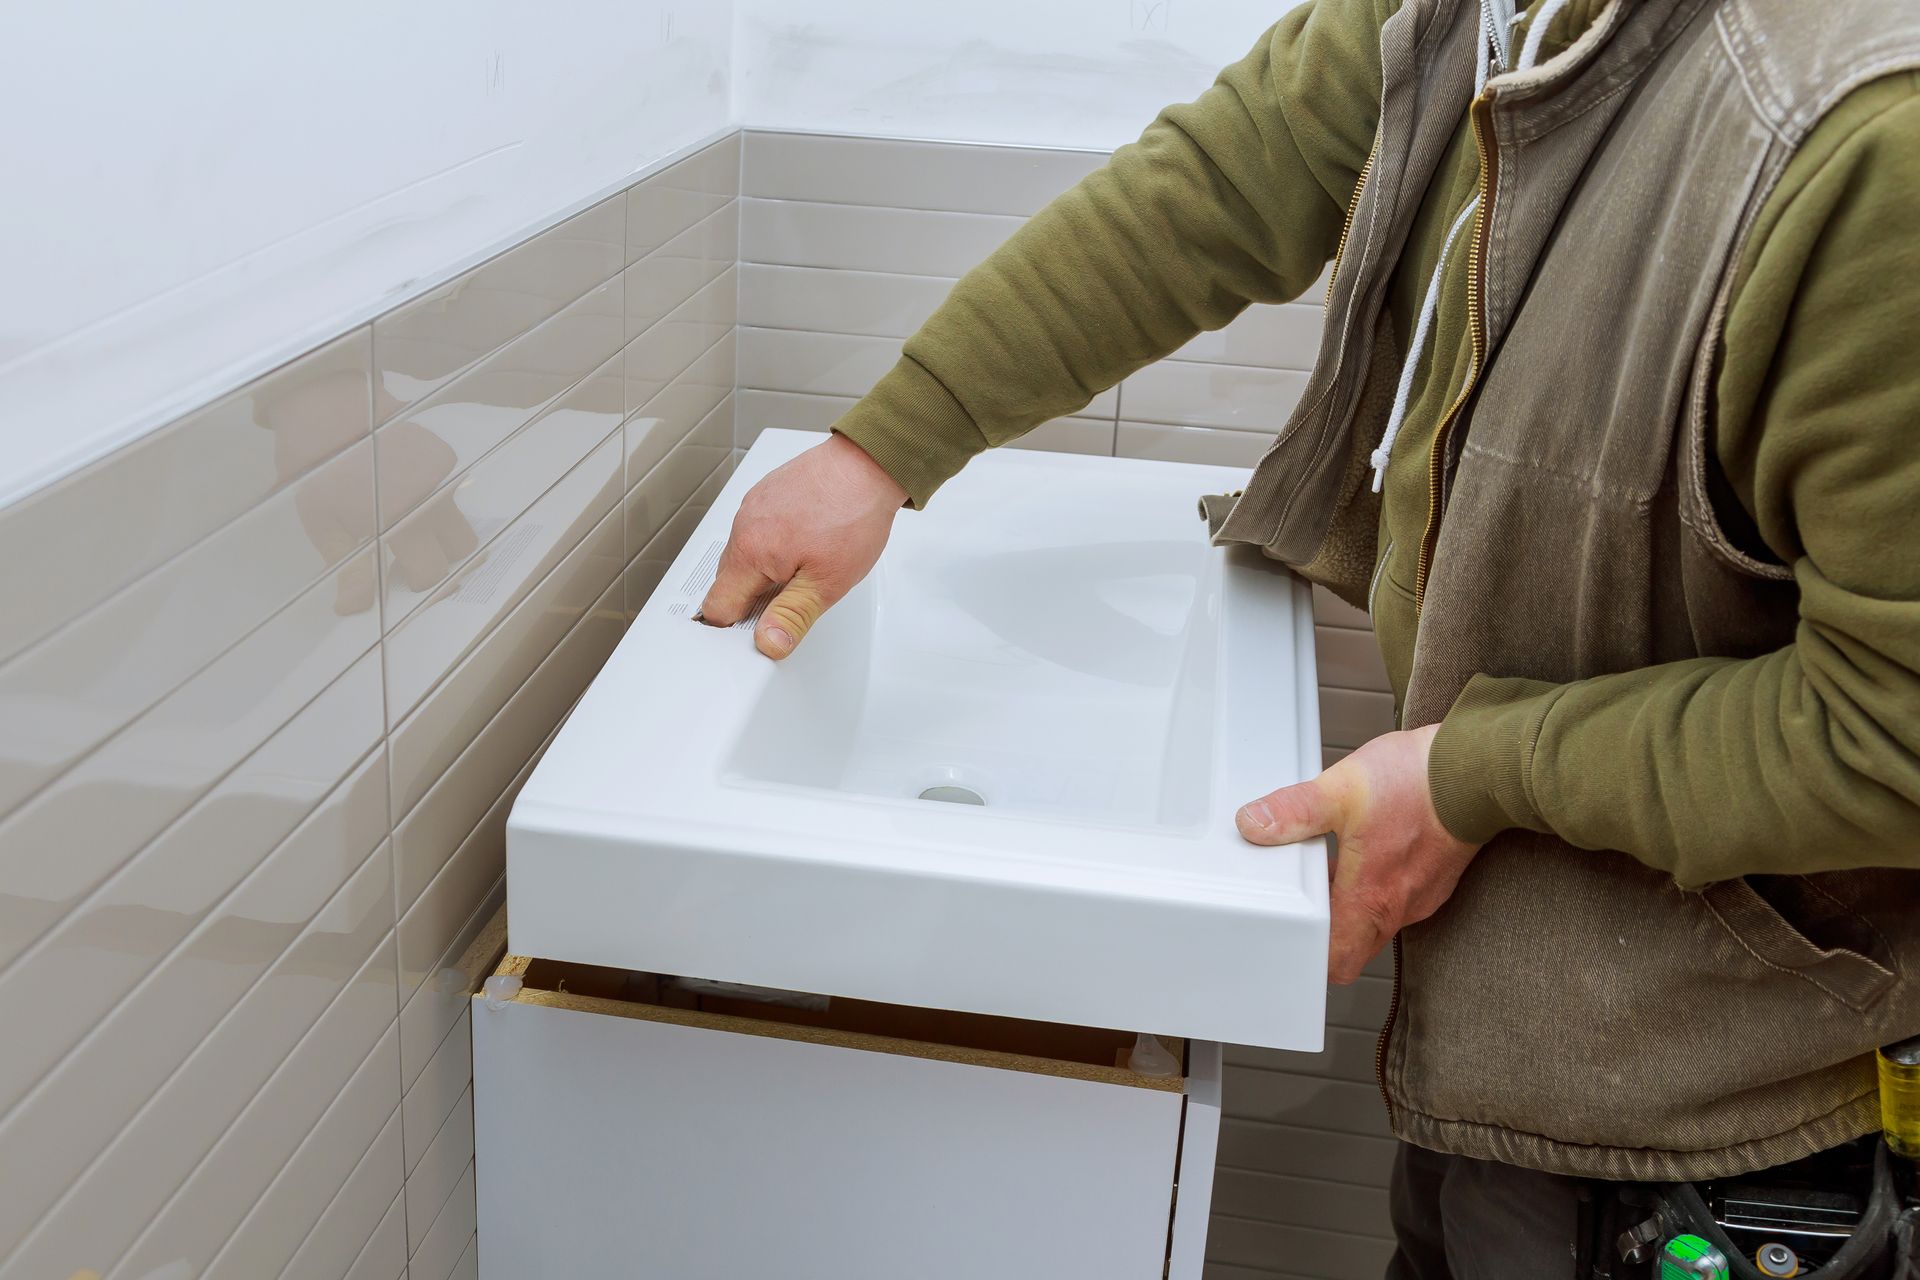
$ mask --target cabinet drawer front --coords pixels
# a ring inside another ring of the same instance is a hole
[[[473,1019],[482,1280],[619,1275],[701,1280],[777,1275],[784,1280],[974,1280],[989,1275],[1099,1276],[1106,1280],[1158,1280],[1166,1264],[1170,1205],[1186,1100],[1181,1092],[638,1018],[537,1003],[479,1001]]]

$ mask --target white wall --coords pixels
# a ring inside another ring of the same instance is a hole
[[[735,111],[743,124],[758,127],[1108,150],[1133,139],[1163,105],[1195,97],[1292,5],[1292,0],[974,0],[958,5],[897,0],[736,0]]]
[[[85,0],[69,4],[7,5],[0,27],[0,256],[0,505],[347,328],[619,186],[634,173],[728,125],[731,0],[579,0],[555,7],[502,0],[339,0],[295,6],[224,0]]]

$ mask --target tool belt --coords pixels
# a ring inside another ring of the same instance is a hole
[[[1726,1258],[1729,1280],[1771,1280],[1782,1275],[1812,1280],[1920,1280],[1920,1190],[1915,1190],[1913,1166],[1892,1157],[1883,1142],[1866,1140],[1820,1158],[1824,1169],[1848,1169],[1851,1195],[1831,1197],[1858,1205],[1858,1213],[1821,1209],[1819,1195],[1807,1195],[1807,1171],[1796,1165],[1727,1184],[1594,1184],[1582,1201],[1576,1273],[1580,1280],[1662,1280],[1661,1253],[1665,1243],[1679,1236],[1697,1236]],[[1843,1218],[1851,1231],[1841,1239],[1832,1223]],[[1766,1259],[1773,1269],[1762,1269],[1760,1254],[1771,1243]],[[1799,1221],[1794,1211],[1809,1204]],[[1833,1216],[1822,1225],[1823,1211]]]

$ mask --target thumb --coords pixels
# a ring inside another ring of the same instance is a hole
[[[1236,824],[1243,838],[1257,845],[1282,845],[1307,839],[1338,830],[1343,809],[1325,774],[1316,778],[1277,790],[1242,807],[1236,814]]]
[[[793,651],[831,602],[826,592],[807,570],[801,568],[778,593],[764,611],[756,630],[756,646],[763,655],[776,660],[783,659]]]

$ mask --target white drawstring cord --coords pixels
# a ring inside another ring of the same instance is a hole
[[[1447,235],[1425,295],[1385,429],[1369,460],[1373,473],[1372,492],[1381,493],[1393,445],[1404,424],[1414,377],[1431,334],[1442,276],[1460,231],[1479,209],[1478,193],[1455,220]],[[1511,51],[1507,36],[1517,15],[1496,12],[1506,8],[1505,0],[1482,0],[1480,12],[1484,44],[1476,73],[1475,98],[1481,96],[1487,80],[1490,59],[1504,68]],[[1532,68],[1538,57],[1547,29],[1568,0],[1545,0],[1529,27],[1527,37],[1515,70]]]

